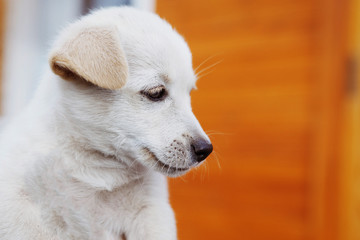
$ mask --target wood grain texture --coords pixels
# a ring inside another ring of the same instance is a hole
[[[349,47],[348,51],[349,59],[351,64],[348,78],[350,81],[348,88],[349,93],[346,97],[344,111],[342,115],[344,119],[342,129],[343,129],[342,140],[342,159],[343,157],[341,172],[341,186],[342,190],[340,195],[341,197],[341,218],[340,239],[347,240],[355,240],[360,239],[360,211],[360,152],[360,68],[360,0],[350,0],[349,15]]]
[[[198,90],[192,94],[193,108],[204,129],[209,131],[216,151],[203,167],[183,178],[170,180],[171,200],[176,212],[180,239],[232,239],[253,240],[338,239],[338,228],[339,204],[337,196],[339,189],[337,168],[338,154],[339,119],[344,91],[345,39],[341,36],[345,22],[344,14],[346,1],[298,0],[251,0],[197,0],[157,0],[157,12],[175,26],[188,42],[193,53],[195,67],[210,58],[200,69],[222,60],[208,74],[198,81]]]
[[[309,203],[310,211],[309,226],[312,239],[323,240],[341,239],[340,234],[341,217],[343,209],[341,206],[340,196],[341,192],[341,172],[343,159],[341,155],[342,128],[343,120],[342,116],[344,109],[346,95],[347,75],[349,57],[347,52],[348,32],[348,1],[332,0],[330,1],[324,0],[317,2],[321,8],[317,15],[319,20],[317,67],[314,92],[316,96],[313,100],[314,109],[316,110],[314,125],[314,137],[312,140],[312,153],[310,163],[308,167],[309,171],[309,185],[310,199]]]

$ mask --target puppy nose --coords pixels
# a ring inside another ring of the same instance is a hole
[[[195,154],[196,161],[200,163],[201,162],[206,159],[206,157],[213,151],[213,147],[212,144],[202,139],[198,140],[195,140],[191,145],[193,150]]]

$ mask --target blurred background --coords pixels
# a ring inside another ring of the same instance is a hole
[[[12,116],[21,110],[31,97],[39,79],[47,67],[47,52],[56,34],[63,26],[94,8],[105,6],[125,4],[156,12],[171,23],[184,36],[193,52],[194,67],[202,75],[198,83],[198,91],[192,93],[193,110],[212,140],[215,151],[200,168],[182,178],[170,179],[170,196],[178,224],[178,235],[180,240],[202,239],[281,240],[360,240],[360,91],[359,68],[360,38],[360,0],[135,0],[62,0],[0,0],[0,67],[1,111],[3,117]]]

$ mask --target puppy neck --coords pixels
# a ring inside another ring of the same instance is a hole
[[[84,183],[89,187],[91,187],[97,190],[102,190],[113,191],[113,190],[136,180],[142,179],[146,172],[145,167],[134,161],[133,163],[129,164],[114,156],[106,154],[96,149],[88,149],[83,146],[68,144],[66,144],[61,151],[63,168],[72,178]]]

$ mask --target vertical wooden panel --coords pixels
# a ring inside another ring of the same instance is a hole
[[[314,90],[315,97],[313,98],[314,114],[315,119],[313,127],[314,138],[312,140],[312,149],[311,161],[309,165],[309,183],[310,199],[309,206],[311,210],[309,222],[310,234],[315,240],[338,240],[340,236],[340,228],[341,208],[340,204],[341,184],[341,170],[342,166],[341,145],[342,126],[343,122],[342,114],[344,109],[344,100],[346,96],[346,88],[348,60],[347,49],[348,31],[347,27],[348,23],[348,1],[336,0],[320,0],[318,3],[319,10],[318,15],[319,21],[318,38],[316,42],[318,50],[316,78]]]
[[[194,67],[209,57],[213,57],[204,66],[210,65],[218,60],[223,60],[209,74],[199,81],[199,91],[193,94],[193,109],[205,129],[215,133],[211,136],[220,162],[220,169],[214,156],[203,168],[189,176],[171,181],[171,199],[177,215],[180,239],[239,239],[246,240],[339,239],[339,200],[340,186],[339,182],[341,121],[345,85],[346,53],[346,1],[334,0],[277,0],[273,1],[259,0],[196,0],[157,0],[158,12],[175,26],[185,37],[194,53]]]
[[[349,14],[350,18],[349,25],[349,46],[348,53],[349,59],[348,80],[348,93],[345,101],[345,105],[343,113],[343,131],[342,138],[343,142],[342,149],[342,155],[343,161],[341,185],[342,189],[341,194],[340,210],[341,214],[341,232],[340,239],[347,240],[355,240],[360,239],[360,166],[360,0],[352,0],[349,9]]]

